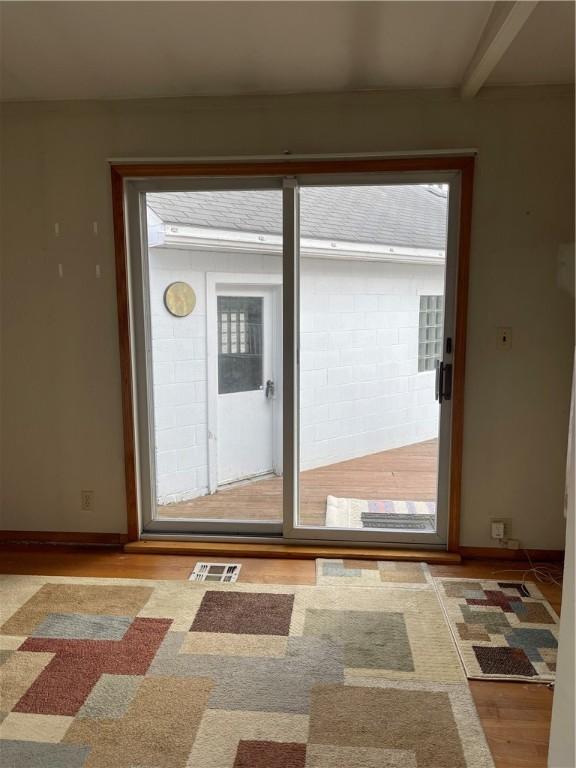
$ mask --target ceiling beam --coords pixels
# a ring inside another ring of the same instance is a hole
[[[471,99],[478,93],[529,17],[538,3],[531,0],[521,0],[517,2],[504,2],[500,0],[496,0],[481,35],[462,82],[460,91],[462,99]]]

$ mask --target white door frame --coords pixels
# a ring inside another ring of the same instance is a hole
[[[228,273],[206,272],[206,345],[207,367],[207,443],[208,465],[208,486],[210,494],[216,493],[218,486],[218,453],[217,449],[218,431],[218,365],[217,342],[217,301],[218,291],[222,289],[231,290],[236,287],[240,290],[269,288],[272,304],[272,328],[271,326],[273,379],[276,387],[275,396],[272,403],[273,413],[273,469],[276,474],[282,474],[282,282],[282,274],[240,273]]]

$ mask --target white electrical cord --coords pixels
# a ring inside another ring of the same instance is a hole
[[[554,584],[558,586],[562,586],[563,569],[563,565],[534,563],[529,553],[526,549],[522,548],[530,567],[522,572],[518,569],[504,569],[491,572],[494,575],[508,573],[522,573],[522,585],[524,585],[530,573],[539,583]]]
[[[506,569],[491,572],[494,575],[508,573],[522,573],[522,585],[524,588],[527,577],[530,573],[539,583],[554,584],[561,587],[563,575],[563,565],[543,564],[534,563],[526,549],[522,548],[530,566],[531,567],[521,572],[519,569]],[[550,690],[554,690],[555,684],[551,682],[546,685]]]

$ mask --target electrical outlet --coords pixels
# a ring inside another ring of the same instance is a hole
[[[505,538],[505,525],[504,521],[500,520],[491,520],[491,539],[502,540]]]
[[[90,490],[81,490],[81,511],[88,512],[93,511],[94,499],[94,491]]]

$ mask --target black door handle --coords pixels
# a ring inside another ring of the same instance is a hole
[[[436,366],[435,395],[435,399],[441,404],[445,400],[450,400],[452,392],[452,364],[441,361],[437,361]]]
[[[435,389],[435,398],[440,404],[442,401],[442,380],[444,363],[442,361],[436,360],[436,366]]]
[[[442,395],[444,400],[451,400],[452,390],[452,364],[448,363],[443,365],[442,390]]]
[[[274,396],[275,388],[274,382],[271,380],[267,380],[266,384],[265,393],[266,398],[269,399],[273,397]]]

